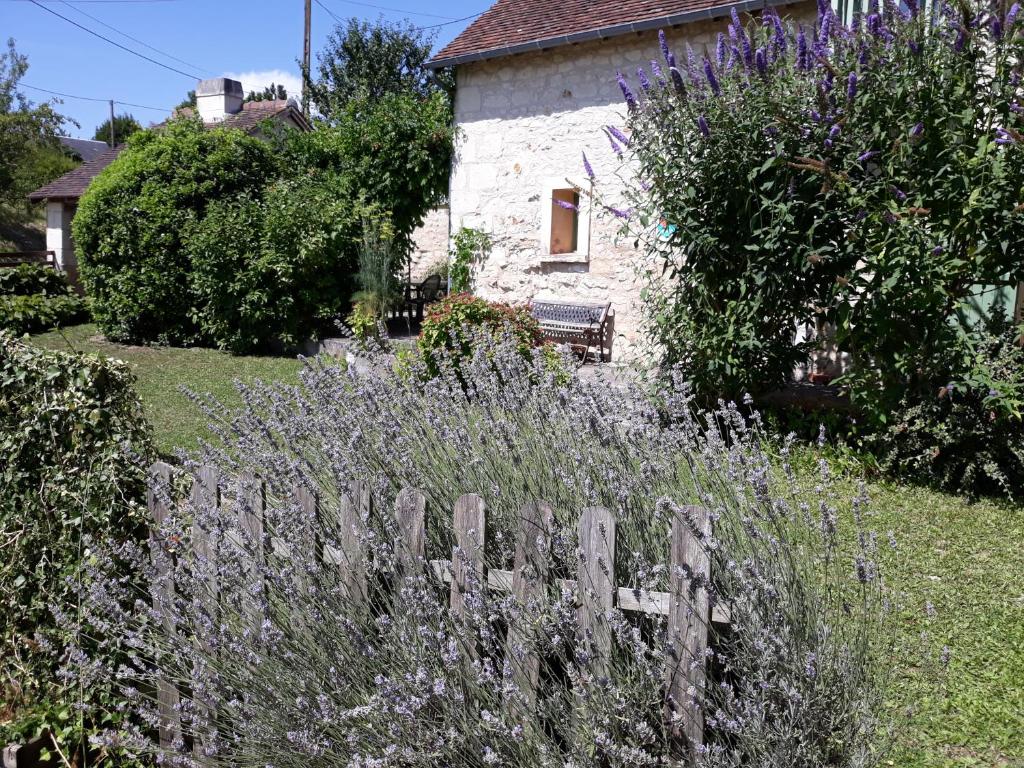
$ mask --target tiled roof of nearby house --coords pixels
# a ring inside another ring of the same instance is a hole
[[[62,146],[63,146],[83,161],[89,162],[104,153],[110,147],[106,142],[89,140],[62,136],[58,138]]]
[[[436,68],[624,34],[671,26],[724,16],[735,6],[739,12],[784,4],[795,0],[742,0],[738,2],[723,0],[497,0],[491,8],[479,17],[461,34],[434,56],[429,66]]]
[[[29,199],[34,202],[50,199],[75,199],[80,198],[95,176],[114,161],[123,149],[123,144],[113,148],[108,148],[93,159],[84,163],[63,176],[33,192],[29,195]]]
[[[215,123],[207,123],[207,127],[226,127],[248,131],[255,130],[264,120],[281,117],[289,117],[306,130],[311,128],[294,102],[290,100],[266,100],[246,102],[242,105],[242,110],[234,114],[229,114],[222,120]],[[184,116],[192,114],[194,110],[190,107],[184,107],[176,111],[176,116]]]

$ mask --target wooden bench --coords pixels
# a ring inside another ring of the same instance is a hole
[[[58,268],[54,251],[22,251],[20,252],[0,252],[0,267],[16,267],[22,264],[43,264]]]
[[[575,349],[583,348],[583,361],[585,362],[592,348],[596,348],[599,361],[605,363],[605,336],[607,320],[610,309],[610,302],[602,303],[593,303],[535,299],[530,302],[531,314],[537,319],[546,340],[566,344]]]

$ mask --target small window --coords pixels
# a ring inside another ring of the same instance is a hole
[[[580,196],[575,189],[553,189],[551,204],[551,219],[549,249],[550,255],[576,253],[578,249]]]

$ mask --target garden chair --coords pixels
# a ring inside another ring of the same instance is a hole
[[[422,322],[425,306],[437,300],[441,292],[441,277],[437,275],[430,275],[420,283],[406,285],[405,304],[403,310],[408,309],[411,318],[414,309],[417,322]]]

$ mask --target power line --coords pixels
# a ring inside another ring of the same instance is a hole
[[[358,0],[336,0],[351,5],[367,7],[385,11],[421,16],[440,19],[453,20],[452,17],[434,14],[378,5]]]
[[[194,74],[183,71],[152,58],[127,47],[95,31],[90,29],[46,6],[37,0],[28,0],[33,4],[49,13],[54,15],[66,21],[74,26],[131,54],[173,72],[195,80],[203,79]]]
[[[76,4],[134,4],[141,4],[167,2],[179,2],[182,0],[69,0],[67,1]],[[34,0],[0,0],[0,2],[31,2]],[[64,2],[64,0],[42,0],[45,2]]]
[[[342,24],[343,20],[339,17],[329,8],[320,1],[322,0],[313,0],[316,4],[330,15],[338,24]]]
[[[73,7],[70,3],[76,0],[57,0],[75,11],[98,23],[104,27],[113,31],[132,41],[165,57],[190,67],[207,72],[212,71],[176,57],[124,32],[121,30],[110,25],[81,9]]]
[[[437,24],[418,27],[415,29],[422,30],[434,29],[446,26],[473,19],[483,15],[487,11],[483,11],[465,17]]]
[[[18,87],[23,87],[60,97],[92,102],[97,102],[108,103],[111,99],[89,97],[59,92],[39,87],[20,82]],[[115,99],[114,103],[118,105],[163,112],[173,112],[174,110],[143,105],[120,101]]]

